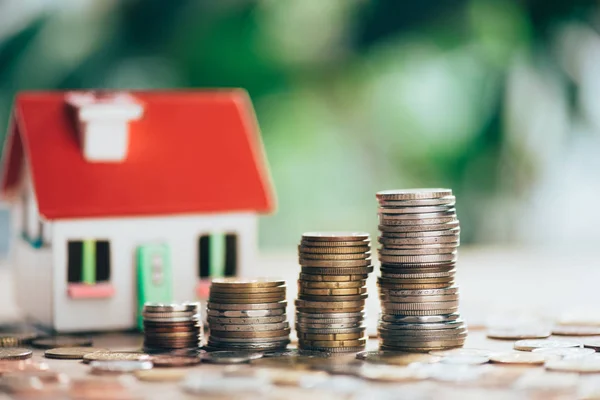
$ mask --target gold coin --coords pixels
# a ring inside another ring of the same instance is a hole
[[[156,382],[174,382],[181,381],[188,374],[189,370],[183,369],[170,368],[168,369],[160,369],[140,370],[134,371],[134,375],[141,381]]]
[[[361,307],[349,308],[340,309],[338,308],[312,308],[296,307],[297,312],[302,312],[308,314],[318,314],[323,313],[321,314],[344,313],[355,313],[363,311],[363,306],[359,306]]]
[[[302,240],[316,241],[321,242],[360,241],[369,240],[370,236],[368,232],[307,232],[302,235]]]
[[[364,300],[354,301],[310,301],[298,299],[295,302],[296,307],[303,308],[311,308],[318,309],[323,308],[338,309],[342,310],[348,308],[357,308],[362,307],[366,304]]]
[[[218,285],[213,285],[209,288],[211,293],[228,294],[245,294],[268,295],[285,294],[286,292],[287,286],[285,285],[270,287],[232,287],[225,287]]]
[[[360,339],[364,337],[364,331],[356,333],[345,333],[317,334],[297,332],[298,340],[312,341],[310,340],[321,341],[337,341],[352,340],[356,340]]]
[[[209,300],[211,303],[224,304],[249,304],[272,303],[277,303],[285,300],[285,296],[265,297],[239,298],[241,297],[235,298],[216,296],[212,294],[209,296]]]
[[[370,252],[371,248],[367,245],[363,246],[347,246],[325,247],[311,247],[304,245],[299,245],[298,249],[300,253],[309,254],[358,254]]]
[[[489,356],[490,362],[495,363],[505,364],[532,365],[540,365],[544,364],[546,360],[546,356],[542,354],[530,353],[526,353],[506,352],[508,353],[493,354]]]
[[[0,360],[23,360],[32,357],[32,350],[24,348],[14,347],[16,348],[0,348]]]
[[[350,288],[345,288],[341,289],[337,288],[329,289],[311,289],[300,287],[299,290],[299,294],[305,295],[320,296],[339,296],[358,295],[365,294],[367,290],[366,287]]]
[[[285,281],[275,278],[253,278],[249,279],[237,278],[216,278],[211,280],[211,285],[216,286],[227,288],[253,288],[274,287],[281,286],[285,285]]]
[[[307,289],[311,290],[316,289],[351,289],[355,290],[356,289],[363,288],[366,284],[366,280],[353,281],[339,282],[322,282],[308,281],[298,280],[298,286],[304,290]]]
[[[86,354],[95,352],[100,351],[106,352],[110,350],[104,348],[84,347],[58,347],[60,348],[49,349],[45,351],[44,355],[46,358],[59,359],[82,359]]]
[[[363,260],[372,256],[370,252],[365,253],[343,254],[316,254],[299,252],[299,257],[304,260],[327,261],[340,261]]]
[[[367,294],[355,295],[334,295],[336,296],[326,295],[321,296],[315,295],[306,295],[300,292],[299,299],[310,301],[325,302],[347,302],[365,300],[368,296]]]
[[[358,339],[356,340],[298,340],[298,344],[300,348],[312,347],[317,348],[325,348],[348,347],[358,347],[366,345],[366,339]]]
[[[148,361],[151,359],[148,354],[131,352],[122,352],[100,351],[86,354],[83,357],[83,363],[89,363],[92,361]]]
[[[368,277],[368,272],[370,271],[365,271],[365,273],[354,274],[350,273],[337,275],[317,275],[305,273],[304,272],[300,273],[299,279],[303,281],[314,282],[348,282],[365,281]]]

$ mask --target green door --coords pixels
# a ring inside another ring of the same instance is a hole
[[[139,245],[137,252],[138,301],[138,326],[141,331],[143,326],[142,321],[142,312],[143,306],[146,302],[167,303],[172,303],[172,275],[170,259],[170,254],[168,246],[163,244]]]

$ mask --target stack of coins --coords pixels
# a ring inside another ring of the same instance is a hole
[[[145,303],[142,313],[144,332],[144,350],[150,352],[167,352],[172,350],[185,349],[197,349],[201,345],[202,337],[202,329],[200,315],[200,307],[198,303],[167,304],[151,303]]]
[[[264,278],[246,280],[233,278],[213,279],[210,289],[208,308],[208,316],[209,336],[207,350],[235,350],[269,352],[282,351],[290,343],[289,336],[291,330],[287,321],[286,308],[286,290],[285,281],[281,280]]]
[[[361,232],[311,232],[303,235],[299,248],[299,260],[301,271],[298,282],[298,298],[296,302],[296,326],[299,350],[320,351],[331,353],[339,353],[358,352],[364,350],[366,342],[364,321],[364,307],[367,296],[365,283],[368,275],[372,271],[369,234]]]
[[[378,279],[382,312],[379,324],[380,348],[384,350],[425,351],[461,347],[465,341],[467,330],[458,313],[458,289],[454,284],[454,278],[460,229],[455,210],[455,198],[450,189],[413,189],[409,190],[390,190],[378,192],[380,230],[381,234],[378,239],[381,244],[379,259],[381,263],[381,275]]]

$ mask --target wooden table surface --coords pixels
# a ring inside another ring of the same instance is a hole
[[[512,349],[512,342],[485,339],[485,333],[481,328],[484,324],[505,325],[515,324],[532,319],[549,322],[564,313],[576,313],[600,314],[596,305],[600,304],[600,291],[595,289],[600,275],[595,255],[589,251],[572,253],[555,250],[508,250],[496,248],[478,249],[461,249],[461,256],[458,267],[457,281],[461,291],[461,312],[471,327],[466,346],[503,351]],[[296,263],[296,256],[291,252],[264,254],[255,275],[281,275],[288,280],[288,298],[293,299],[296,295],[295,281],[299,269]],[[14,321],[20,318],[20,314],[12,299],[12,289],[9,268],[0,268],[0,324]],[[141,335],[130,333],[107,333],[94,335],[94,346],[108,348],[112,350],[136,350],[140,348]],[[135,382],[137,392],[144,398],[157,399],[197,397],[184,394],[178,384]],[[42,351],[35,350],[34,359],[48,363],[51,369],[65,373],[74,378],[89,376],[89,367],[77,361],[44,359]],[[374,284],[377,271],[369,278],[370,297],[368,303],[370,333],[374,331],[379,307]],[[458,392],[463,394],[457,398],[468,398],[469,392],[475,396],[479,387],[450,385],[451,390],[436,398],[449,398]],[[222,370],[221,366],[202,364],[188,369],[192,373],[204,374]],[[283,398],[290,399],[299,390],[280,388],[271,393],[272,398]],[[415,384],[397,385],[398,398],[412,398],[400,396],[402,393],[411,394]],[[489,393],[498,391],[499,398],[521,398],[503,389],[495,389]],[[446,390],[449,384],[426,382],[438,388]],[[377,348],[376,339],[369,342],[369,348]],[[293,319],[293,310],[290,306],[289,317]],[[368,387],[377,388],[376,384],[370,383]]]

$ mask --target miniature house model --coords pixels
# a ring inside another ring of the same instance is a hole
[[[18,237],[14,240],[12,257],[18,305],[33,321],[59,331],[89,331],[129,329],[138,326],[140,305],[147,301],[184,301],[202,298],[207,291],[207,278],[248,273],[253,266],[257,248],[257,214],[274,210],[274,198],[256,120],[247,94],[240,90],[211,91],[99,93],[89,92],[25,92],[17,96],[3,154],[3,195],[14,203],[13,224]]]

